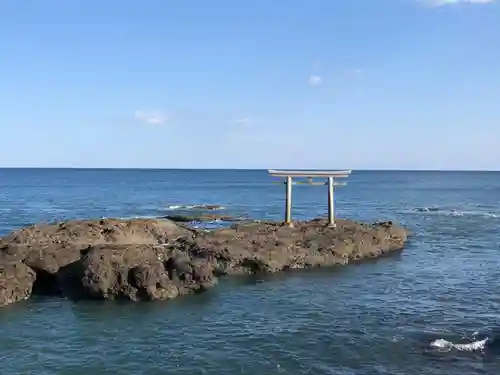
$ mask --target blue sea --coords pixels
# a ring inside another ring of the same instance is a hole
[[[171,301],[149,303],[73,302],[56,298],[36,298],[0,309],[0,374],[94,374],[212,374],[216,375],[254,374],[369,375],[382,374],[401,375],[500,374],[500,329],[500,172],[433,172],[353,171],[346,186],[335,190],[337,216],[365,221],[392,220],[409,228],[413,235],[404,251],[381,259],[339,268],[299,271],[265,277],[227,279],[208,292]],[[181,206],[216,204],[224,207],[223,214],[260,219],[283,219],[285,187],[263,171],[209,170],[138,170],[0,169],[0,235],[31,224],[81,218],[120,217],[159,217],[171,214]],[[293,218],[304,219],[327,215],[327,190],[321,186],[293,186]],[[491,343],[483,351],[435,350],[429,344],[439,338],[455,343],[466,343],[488,337]]]

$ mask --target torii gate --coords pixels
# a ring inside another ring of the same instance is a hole
[[[334,186],[343,186],[347,183],[340,183],[333,180],[337,178],[346,178],[351,174],[351,170],[341,170],[333,171],[321,170],[317,171],[309,170],[293,170],[289,171],[283,170],[267,170],[271,176],[281,177],[285,177],[286,191],[285,222],[288,225],[292,225],[291,217],[292,197],[292,177],[307,178],[307,182],[298,182],[299,184],[318,185],[328,185],[328,218],[329,226],[336,227],[335,220],[334,191]],[[327,182],[313,182],[313,178],[327,178]]]

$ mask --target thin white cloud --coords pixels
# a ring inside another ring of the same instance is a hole
[[[317,75],[311,75],[309,78],[309,84],[312,85],[317,86],[322,84],[322,78]]]
[[[138,121],[150,124],[155,124],[157,125],[164,124],[168,121],[169,117],[168,115],[161,111],[157,110],[136,110],[134,113],[134,118]]]
[[[421,0],[422,3],[432,6],[438,7],[450,5],[465,4],[488,4],[493,3],[497,0]]]
[[[321,62],[320,60],[316,60],[316,62],[315,60],[312,66],[312,69],[316,72],[320,70],[321,70]]]
[[[236,125],[247,126],[245,125],[250,125],[252,122],[251,118],[247,117],[242,117],[244,118],[240,118],[233,121],[232,123]]]
[[[345,69],[342,73],[339,74],[338,78],[343,79],[343,78],[348,79],[353,79],[358,77],[361,76],[364,72],[362,69],[358,68],[347,68],[349,69]]]

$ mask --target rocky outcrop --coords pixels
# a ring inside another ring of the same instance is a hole
[[[308,222],[298,223],[293,227],[272,223],[259,223],[236,225],[229,229],[223,229],[205,234],[196,238],[196,246],[209,252],[217,259],[215,270],[217,274],[231,274],[265,272],[275,272],[291,269],[341,265],[366,258],[374,258],[395,250],[402,249],[407,238],[407,230],[385,223],[367,225],[345,220],[338,220],[335,228],[330,228],[325,220],[314,220]]]
[[[407,238],[407,231],[388,222],[369,225],[346,220],[338,220],[337,227],[331,229],[323,219],[301,222],[289,227],[276,223],[241,223],[228,228],[211,231],[199,231],[162,219],[144,219],[126,220],[105,219],[99,220],[72,221],[53,225],[36,225],[14,232],[0,240],[0,306],[27,298],[32,294],[60,295],[73,299],[126,299],[134,301],[171,299],[179,296],[201,292],[215,285],[218,277],[226,275],[279,272],[288,269],[340,265],[366,258],[377,257],[391,251],[402,249]]]
[[[0,266],[16,261],[28,267],[36,277],[28,291],[28,296],[32,293],[47,295],[83,296],[82,290],[87,279],[78,280],[79,273],[77,272],[88,258],[87,255],[93,247],[111,245],[116,247],[134,245],[138,247],[153,246],[160,243],[165,244],[171,239],[191,234],[189,230],[166,220],[102,220],[71,221],[52,225],[36,225],[14,232],[0,240]],[[15,290],[17,283],[15,278],[5,278],[0,274],[0,284]],[[103,274],[94,277],[103,279],[109,276],[103,270]],[[102,298],[114,298],[114,294],[103,294]],[[89,285],[89,296],[95,296],[92,291]],[[90,263],[89,268],[94,264]],[[24,294],[19,290],[20,295]]]

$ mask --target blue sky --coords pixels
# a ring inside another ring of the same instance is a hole
[[[243,1],[225,0],[71,1],[7,0],[0,3],[0,101],[1,166],[74,167],[251,168],[452,169],[500,169],[500,3],[489,0],[462,1],[416,0],[263,0]]]

